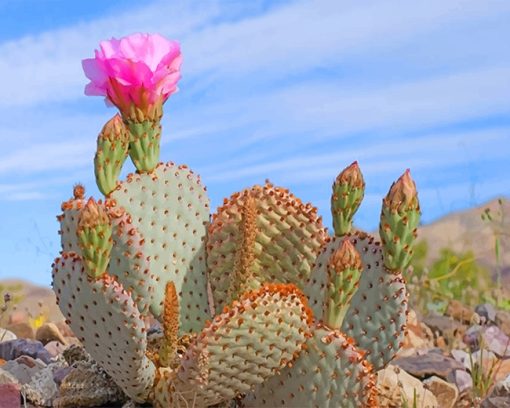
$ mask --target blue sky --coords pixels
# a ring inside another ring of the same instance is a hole
[[[157,32],[181,42],[184,59],[179,93],[172,96],[165,107],[162,159],[190,165],[207,185],[214,207],[233,192],[267,179],[290,188],[302,199],[316,204],[328,226],[330,186],[338,171],[358,159],[367,183],[366,197],[356,221],[359,226],[372,231],[377,226],[380,203],[390,184],[408,167],[419,187],[424,222],[429,222],[449,212],[479,204],[510,192],[510,24],[510,2],[506,0],[350,1],[341,0],[295,1],[146,1],[81,1],[0,0],[0,76],[4,78],[0,91],[0,207],[0,278],[18,277],[49,285],[51,264],[59,249],[56,218],[62,201],[69,198],[74,182],[83,182],[91,194],[99,197],[94,181],[92,164],[97,134],[106,120],[115,114],[114,108],[106,108],[101,98],[82,95],[86,80],[81,69],[81,59],[90,57],[100,40],[137,32]]]

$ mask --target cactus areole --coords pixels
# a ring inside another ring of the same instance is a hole
[[[84,186],[75,185],[72,198],[64,202],[59,216],[62,251],[53,264],[53,286],[60,308],[74,332],[90,354],[131,400],[159,407],[205,407],[238,399],[247,407],[377,407],[374,372],[388,364],[402,345],[407,315],[407,294],[404,277],[411,255],[420,213],[416,189],[408,170],[394,183],[383,201],[380,222],[381,242],[353,227],[353,218],[363,198],[365,185],[358,163],[354,162],[335,178],[331,200],[335,236],[329,236],[315,207],[298,199],[288,190],[266,182],[233,194],[211,216],[208,195],[199,177],[185,165],[159,162],[162,106],[177,89],[181,57],[179,44],[159,35],[137,34],[102,42],[94,58],[82,61],[89,82],[85,94],[102,96],[120,112],[104,125],[99,135],[94,163],[97,186],[106,197],[98,200],[86,197]],[[138,170],[123,180],[117,179],[128,156]],[[146,323],[150,319],[160,322],[149,339]]]

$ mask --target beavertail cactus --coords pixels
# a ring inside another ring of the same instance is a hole
[[[104,126],[98,138],[94,165],[96,181],[104,199],[86,198],[84,187],[76,184],[72,198],[63,203],[60,224],[62,251],[53,266],[53,283],[59,305],[73,330],[94,359],[132,400],[161,407],[204,407],[242,397],[246,406],[377,407],[374,371],[385,366],[394,356],[400,346],[406,323],[407,297],[403,275],[411,256],[419,215],[416,189],[408,171],[393,186],[383,202],[380,229],[382,243],[353,227],[353,217],[363,198],[365,183],[356,161],[339,175],[334,183],[331,204],[335,236],[330,238],[314,206],[303,203],[287,190],[267,183],[231,195],[211,218],[207,193],[198,176],[186,166],[159,162],[162,106],[176,88],[181,58],[178,44],[156,35],[136,34],[122,39],[103,42],[94,59],[83,61],[84,68],[91,81],[85,93],[102,96],[121,111]],[[122,181],[118,180],[123,163],[129,156],[138,170]],[[160,325],[148,339],[148,322],[156,318]]]

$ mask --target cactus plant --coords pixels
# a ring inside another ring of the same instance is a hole
[[[414,184],[407,171],[385,197],[381,218],[382,245],[365,233],[352,230],[353,217],[364,195],[364,181],[356,161],[336,178],[331,199],[335,236],[330,238],[314,206],[303,203],[287,190],[267,183],[231,195],[210,219],[209,200],[200,179],[186,166],[159,162],[160,121],[164,102],[174,92],[181,58],[176,45],[158,36],[137,34],[103,45],[95,60],[84,60],[84,67],[92,81],[86,93],[103,95],[122,112],[106,125],[99,135],[94,165],[98,187],[105,196],[102,200],[86,199],[83,185],[74,186],[73,197],[64,203],[59,217],[62,251],[53,266],[53,283],[59,305],[75,333],[93,357],[133,401],[153,403],[156,407],[207,406],[244,396],[247,406],[376,406],[374,371],[386,365],[395,354],[402,339],[406,316],[407,296],[402,274],[411,256],[419,210]],[[147,79],[141,82],[118,81],[105,50],[113,52],[119,68],[136,71],[142,65]],[[133,61],[122,52],[149,44],[162,52]],[[124,160],[129,156],[138,170],[123,181],[117,180]],[[155,338],[148,339],[147,323],[154,316],[162,327]],[[157,82],[167,74],[169,81]]]

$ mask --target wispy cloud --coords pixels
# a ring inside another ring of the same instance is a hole
[[[100,40],[137,31],[156,32],[181,40],[184,58],[181,92],[171,97],[165,109],[162,159],[188,163],[203,176],[214,205],[233,191],[269,177],[278,184],[288,184],[302,199],[318,204],[328,223],[330,183],[341,168],[354,160],[359,160],[367,180],[367,198],[358,218],[363,227],[374,228],[380,200],[391,182],[408,166],[419,183],[425,219],[434,218],[448,210],[510,190],[507,159],[510,155],[510,50],[502,39],[510,37],[510,2],[498,0],[431,0],[426,2],[330,0],[230,1],[167,1],[160,0],[93,20],[1,42],[0,37],[0,76],[5,79],[0,90],[0,142],[0,202],[23,221],[27,211],[52,220],[59,201],[68,197],[73,182],[81,180],[93,185],[93,159],[97,133],[115,110],[105,108],[100,98],[85,98],[82,91],[86,81],[79,61],[92,55]],[[25,242],[31,225],[16,221],[27,229],[17,231],[19,242]],[[55,226],[48,222],[44,234],[52,237]],[[30,272],[33,262],[24,266]]]

